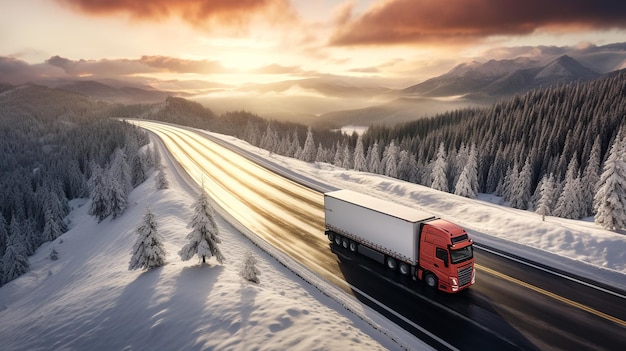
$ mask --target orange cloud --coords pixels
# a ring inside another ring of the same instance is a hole
[[[209,28],[213,25],[241,26],[246,24],[256,15],[267,16],[271,18],[290,17],[293,12],[288,0],[96,0],[56,0],[89,15],[110,15],[124,13],[141,20],[157,21],[170,17],[179,17],[195,26]]]
[[[619,0],[477,0],[389,0],[372,7],[359,17],[348,21],[336,29],[330,40],[330,45],[376,45],[410,43],[472,42],[487,37],[497,35],[522,35],[529,34],[540,28],[570,28],[574,27],[600,29],[617,28],[626,29],[626,1]]]
[[[204,74],[225,73],[229,71],[217,61],[211,60],[188,60],[165,56],[143,56],[139,59],[111,59],[89,60],[72,60],[58,56],[53,56],[45,62],[49,65],[63,69],[68,75],[73,76],[87,75],[97,77],[110,76],[126,76],[140,74],[165,72],[170,73],[191,73]]]

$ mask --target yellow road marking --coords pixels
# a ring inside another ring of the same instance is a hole
[[[522,286],[526,288],[555,299],[595,315],[613,322],[626,328],[626,322],[618,318],[596,310],[592,308],[582,304],[560,296],[556,294],[530,284],[509,276],[496,271],[481,265],[475,263],[475,268],[486,272],[490,274],[501,278]]]

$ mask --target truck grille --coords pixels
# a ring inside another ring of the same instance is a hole
[[[470,283],[473,269],[472,265],[469,265],[458,270],[459,287],[460,286],[464,286]]]

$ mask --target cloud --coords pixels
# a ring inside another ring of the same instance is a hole
[[[207,74],[226,73],[230,71],[220,64],[220,62],[215,60],[189,60],[163,56],[143,56],[137,61],[160,71],[165,71],[171,73],[188,73]]]
[[[31,65],[20,59],[13,57],[4,57],[0,56],[0,82],[18,85],[43,79],[57,78],[63,76],[63,71],[57,68],[44,64],[39,64]]]
[[[58,56],[53,56],[45,62],[48,64],[63,69],[66,73],[72,76],[124,76],[140,74],[159,73],[187,73],[206,74],[225,73],[229,71],[217,61],[211,60],[190,60],[164,56],[143,56],[139,59],[111,59],[89,60],[72,60]]]
[[[618,28],[626,29],[626,2],[622,0],[492,0],[448,0],[444,1],[428,0],[388,0],[381,1],[370,8],[357,18],[345,21],[344,25],[338,25],[329,42],[336,46],[363,45],[377,45],[409,43],[465,43],[477,41],[490,36],[503,35],[524,35],[532,33],[538,29],[560,30],[573,28],[600,29]]]
[[[126,14],[136,19],[150,21],[158,21],[172,17],[180,18],[195,26],[210,29],[216,25],[237,27],[244,26],[257,15],[265,17],[270,21],[279,18],[291,18],[294,12],[287,0],[144,0],[56,0],[76,10],[90,15],[101,16],[121,14]]]
[[[298,66],[285,66],[277,64],[272,64],[256,69],[251,73],[264,74],[300,74],[304,71]]]

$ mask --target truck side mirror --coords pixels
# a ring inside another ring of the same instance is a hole
[[[447,267],[449,266],[449,260],[447,255],[443,258],[444,266]]]

